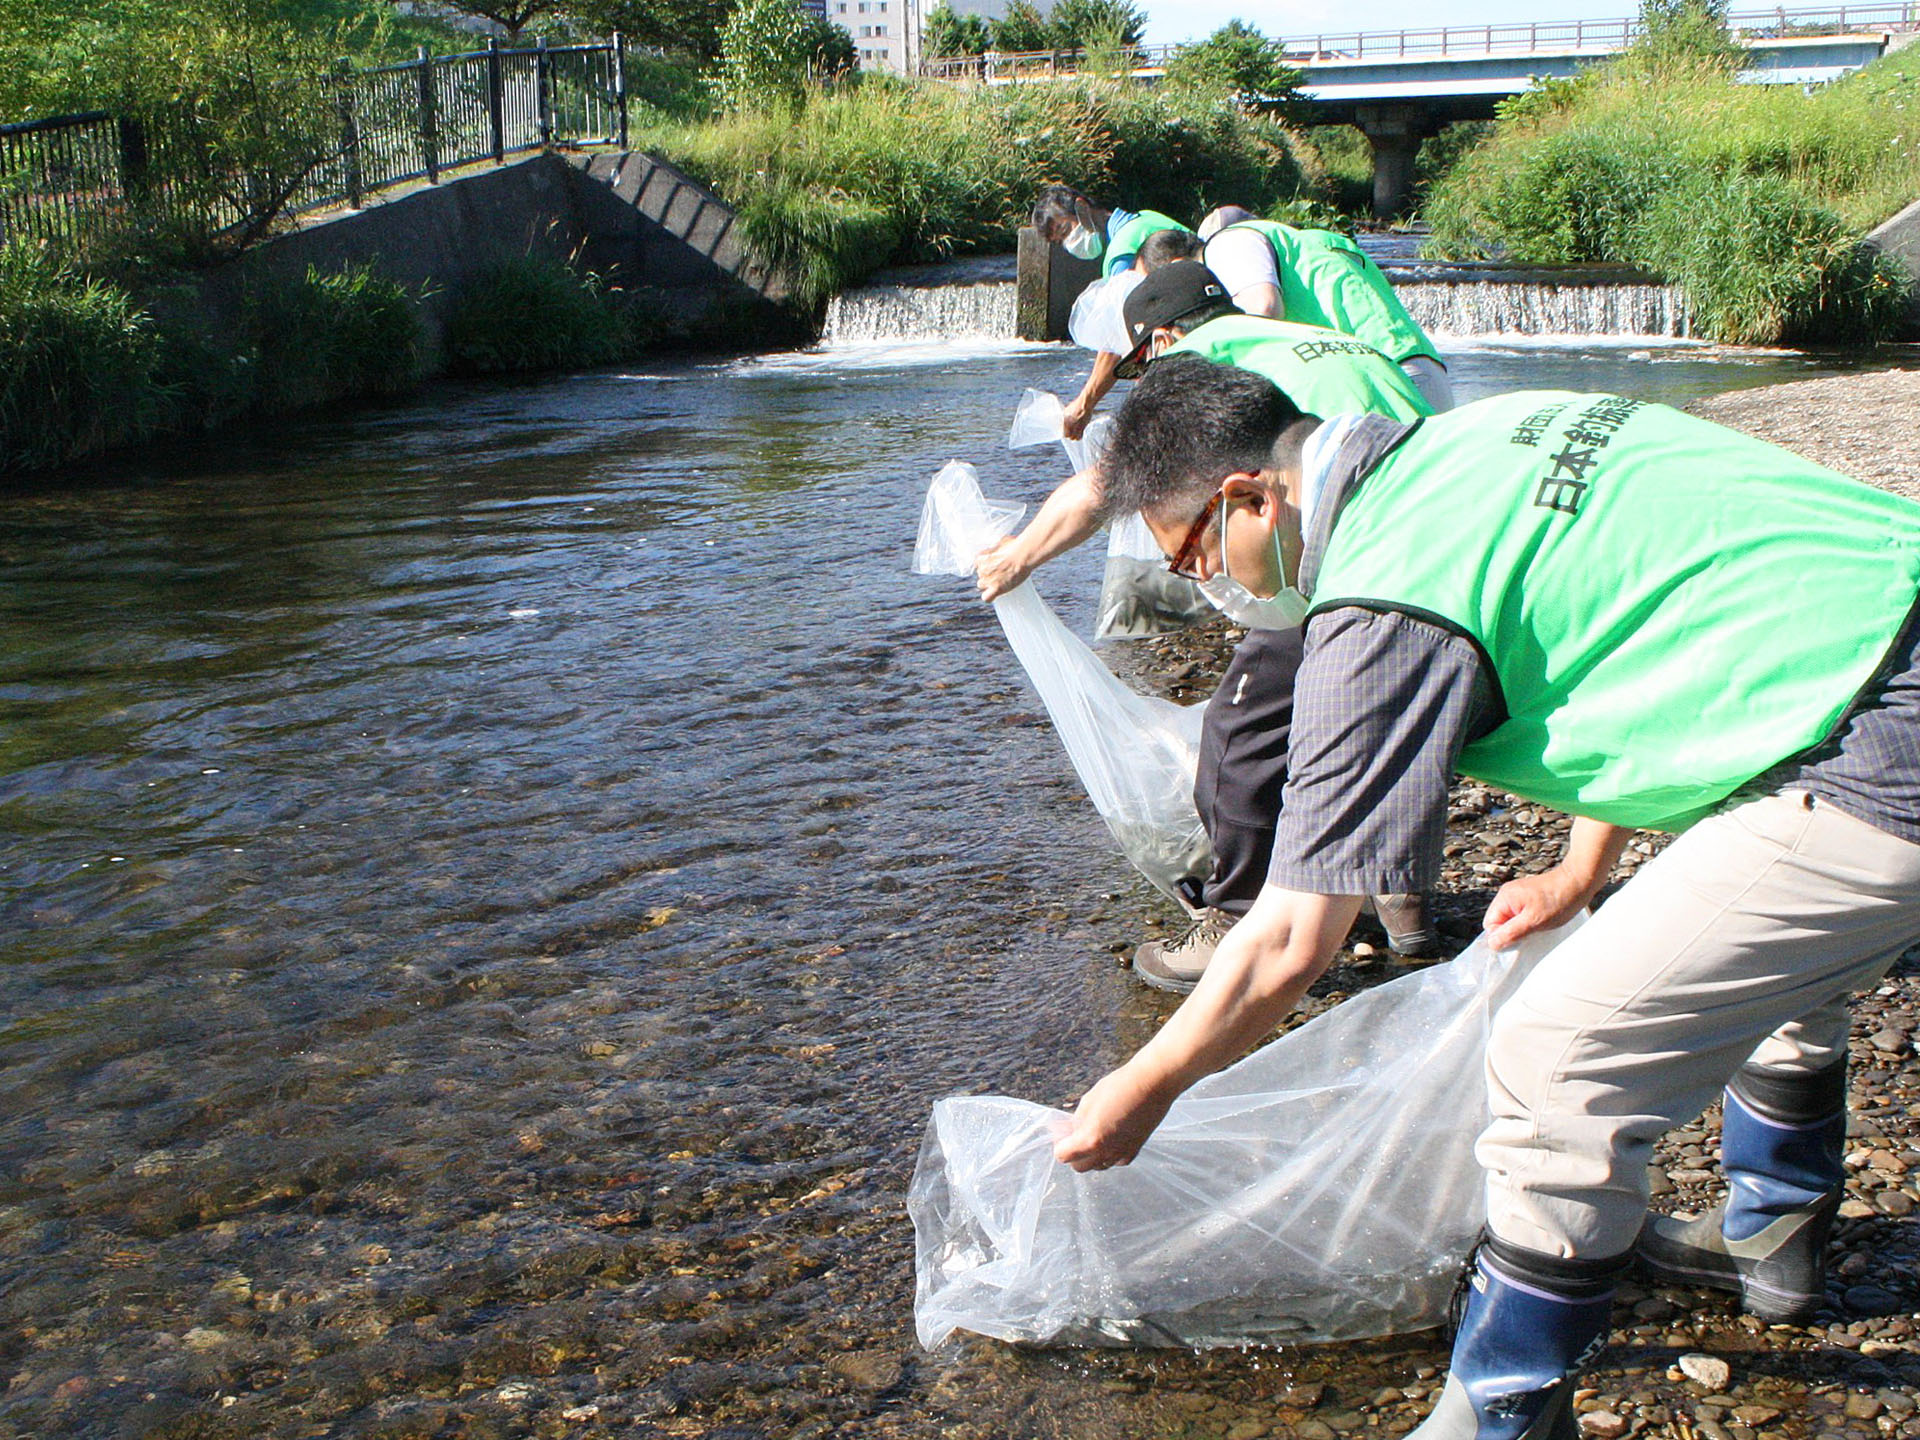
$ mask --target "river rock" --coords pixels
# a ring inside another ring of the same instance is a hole
[[[1583,1435],[1596,1440],[1618,1440],[1625,1435],[1629,1427],[1629,1421],[1611,1410],[1602,1409],[1587,1412],[1579,1416],[1579,1427]]]
[[[1714,1392],[1723,1391],[1731,1382],[1731,1367],[1726,1361],[1716,1357],[1698,1353],[1681,1355],[1677,1363],[1680,1370],[1688,1378]]]

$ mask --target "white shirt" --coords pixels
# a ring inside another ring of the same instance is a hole
[[[1204,252],[1204,262],[1236,302],[1244,291],[1260,285],[1279,287],[1280,280],[1273,246],[1256,230],[1230,226],[1207,243]]]

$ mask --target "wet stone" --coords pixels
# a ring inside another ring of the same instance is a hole
[[[1628,1432],[1629,1421],[1609,1409],[1587,1411],[1579,1417],[1579,1427],[1582,1434],[1597,1440],[1618,1440]]]
[[[1731,1367],[1726,1361],[1717,1357],[1696,1353],[1681,1355],[1677,1363],[1680,1370],[1687,1378],[1715,1392],[1724,1390],[1731,1382]]]
[[[882,1351],[862,1351],[834,1356],[827,1361],[827,1368],[856,1389],[873,1392],[888,1390],[899,1382],[904,1370],[898,1356]]]

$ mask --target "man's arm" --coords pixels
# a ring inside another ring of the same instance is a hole
[[[1075,474],[1056,488],[1018,535],[1006,538],[981,553],[975,565],[982,601],[991,601],[1019,586],[1043,563],[1083,542],[1098,528],[1097,513],[1102,496],[1096,471],[1090,468]]]
[[[1279,287],[1273,284],[1262,283],[1253,285],[1234,293],[1232,297],[1234,304],[1249,315],[1278,319],[1285,319],[1285,311]]]
[[[1205,1076],[1231,1063],[1268,1033],[1325,970],[1358,913],[1361,897],[1304,894],[1268,885],[1249,912],[1223,939],[1195,989],[1158,1033],[1127,1062],[1097,1083],[1077,1105],[1070,1130],[1055,1142],[1055,1158],[1081,1172],[1130,1163],[1180,1094]]]
[[[1592,819],[1574,817],[1566,853],[1556,867],[1508,882],[1497,892],[1482,922],[1488,942],[1496,948],[1505,948],[1534,932],[1564,924],[1590,903],[1612,873],[1633,831]]]
[[[1077,440],[1081,438],[1096,406],[1113,387],[1122,356],[1104,351],[1096,352],[1092,370],[1079,395],[1063,411],[1063,432],[1066,439]]]

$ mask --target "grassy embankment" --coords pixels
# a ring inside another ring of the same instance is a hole
[[[1496,254],[1528,263],[1599,261],[1636,265],[1686,289],[1700,334],[1727,343],[1764,344],[1873,340],[1887,336],[1901,314],[1903,277],[1896,265],[1859,245],[1860,237],[1920,195],[1920,45],[1890,55],[1846,79],[1808,94],[1793,86],[1737,85],[1724,65],[1634,56],[1508,103],[1493,138],[1470,152],[1433,187],[1425,207],[1434,253],[1455,258]]]

